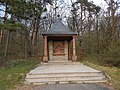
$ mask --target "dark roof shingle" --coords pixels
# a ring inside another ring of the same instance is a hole
[[[42,34],[44,35],[45,34],[50,35],[51,34],[56,35],[54,34],[67,35],[74,35],[78,34],[74,32],[69,30],[60,20],[55,20],[57,21],[53,23],[51,27],[47,32],[43,32]]]

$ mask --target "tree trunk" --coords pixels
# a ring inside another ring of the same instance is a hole
[[[6,4],[6,6],[5,13],[3,19],[3,24],[0,34],[0,45],[2,43],[4,36],[6,30],[5,29],[6,25],[5,25],[7,17],[7,8],[8,10],[7,6]]]
[[[111,14],[112,18],[112,42],[110,43],[114,44],[115,40],[115,36],[116,38],[115,33],[115,13],[114,6],[114,2],[115,1],[111,0],[111,12],[112,16]]]
[[[26,60],[28,57],[28,53],[27,55],[28,50],[27,46],[28,48],[28,38],[27,40],[28,34],[26,29],[25,31],[25,47],[24,51],[25,49],[24,54]]]
[[[88,34],[89,39],[88,42],[88,53],[91,54],[91,17],[89,15],[88,22],[89,23]]]
[[[35,20],[33,21],[33,25],[32,38],[32,44],[33,56],[34,58],[35,54],[36,46],[37,36],[39,23],[39,20]]]
[[[100,42],[99,44],[99,36],[98,23],[98,16],[96,16],[96,21],[97,19],[96,24],[96,30],[97,42],[97,53],[99,54],[100,53],[99,48],[100,44],[99,46]]]
[[[5,48],[5,54],[4,55],[7,61],[8,49],[10,37],[10,31],[7,31],[7,36]]]

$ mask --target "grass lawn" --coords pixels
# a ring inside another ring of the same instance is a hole
[[[100,70],[106,73],[110,80],[109,80],[108,84],[114,88],[116,90],[120,90],[120,68],[116,67],[111,67],[105,66],[107,67],[99,65],[97,61],[96,63],[96,61],[91,59],[92,58],[85,58],[87,59],[83,60],[83,63],[98,70]]]
[[[13,90],[14,89],[16,85],[21,84],[23,84],[24,78],[26,73],[33,68],[34,68],[37,63],[39,63],[39,60],[33,59],[29,59],[31,60],[19,60],[13,61],[13,62],[8,64],[7,66],[3,67],[0,68],[0,90]]]

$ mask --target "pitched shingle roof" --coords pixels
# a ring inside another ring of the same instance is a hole
[[[47,32],[44,32],[41,34],[46,35],[44,34],[49,35],[53,35],[57,34],[62,35],[74,35],[78,34],[74,32],[69,30],[60,20],[55,20],[57,21],[53,23],[51,27]]]

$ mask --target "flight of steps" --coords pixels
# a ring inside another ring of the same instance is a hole
[[[60,62],[59,63],[62,63],[58,65],[58,63],[59,62],[50,62],[46,64],[43,64],[39,67],[38,67],[30,72],[26,75],[25,83],[30,84],[54,84],[69,83],[94,83],[105,82],[107,81],[106,78],[102,72],[100,71],[95,70],[82,64],[78,63],[74,64],[76,63],[64,62],[66,63]]]

